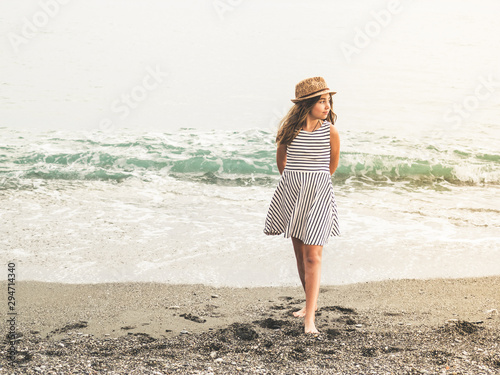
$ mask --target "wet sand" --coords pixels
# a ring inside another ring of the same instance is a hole
[[[241,373],[256,374],[320,373],[337,374],[419,374],[423,373],[490,374],[500,373],[500,277],[460,279],[401,280],[321,287],[316,324],[321,333],[315,336],[303,334],[302,319],[293,317],[291,313],[304,305],[304,294],[300,287],[218,288],[201,285],[177,285],[152,283],[64,284],[22,281],[16,283],[16,361],[7,359],[7,282],[2,283],[3,314],[0,373],[50,373],[225,374]]]

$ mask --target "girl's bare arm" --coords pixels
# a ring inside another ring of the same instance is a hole
[[[276,158],[277,166],[280,174],[282,174],[286,164],[286,154],[287,146],[282,144],[280,144],[277,149]]]
[[[332,175],[338,167],[340,151],[340,140],[338,130],[334,127],[336,126],[331,125],[330,128],[330,144],[331,148],[330,155],[330,167],[329,165],[330,174]]]

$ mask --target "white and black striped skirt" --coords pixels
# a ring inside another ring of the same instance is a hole
[[[339,236],[340,232],[334,191],[329,172],[323,171],[301,171],[284,169],[270,204],[265,223],[264,234],[269,235],[279,235],[283,233],[285,237],[296,237],[306,244],[323,246],[327,243],[330,236]]]

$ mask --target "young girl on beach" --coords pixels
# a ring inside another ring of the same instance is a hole
[[[281,177],[272,199],[266,219],[264,233],[268,235],[278,235],[284,233],[285,238],[291,237],[296,258],[299,276],[306,295],[306,306],[293,314],[297,317],[304,317],[304,333],[318,333],[315,324],[315,314],[319,292],[322,252],[323,247],[328,241],[329,236],[340,236],[337,214],[337,210],[331,177],[338,165],[340,141],[338,132],[334,126],[336,115],[331,109],[333,104],[332,95],[336,93],[329,89],[323,77],[311,77],[296,84],[294,105],[281,122],[276,138],[277,146],[276,161]]]

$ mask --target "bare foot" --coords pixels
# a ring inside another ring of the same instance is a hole
[[[296,317],[305,317],[306,313],[306,307],[303,307],[303,308],[295,312],[293,312],[293,315]],[[318,309],[317,305],[315,308],[315,311],[319,310]]]
[[[314,321],[311,321],[305,320],[304,332],[307,334],[319,334],[319,332],[315,326],[315,325]]]

